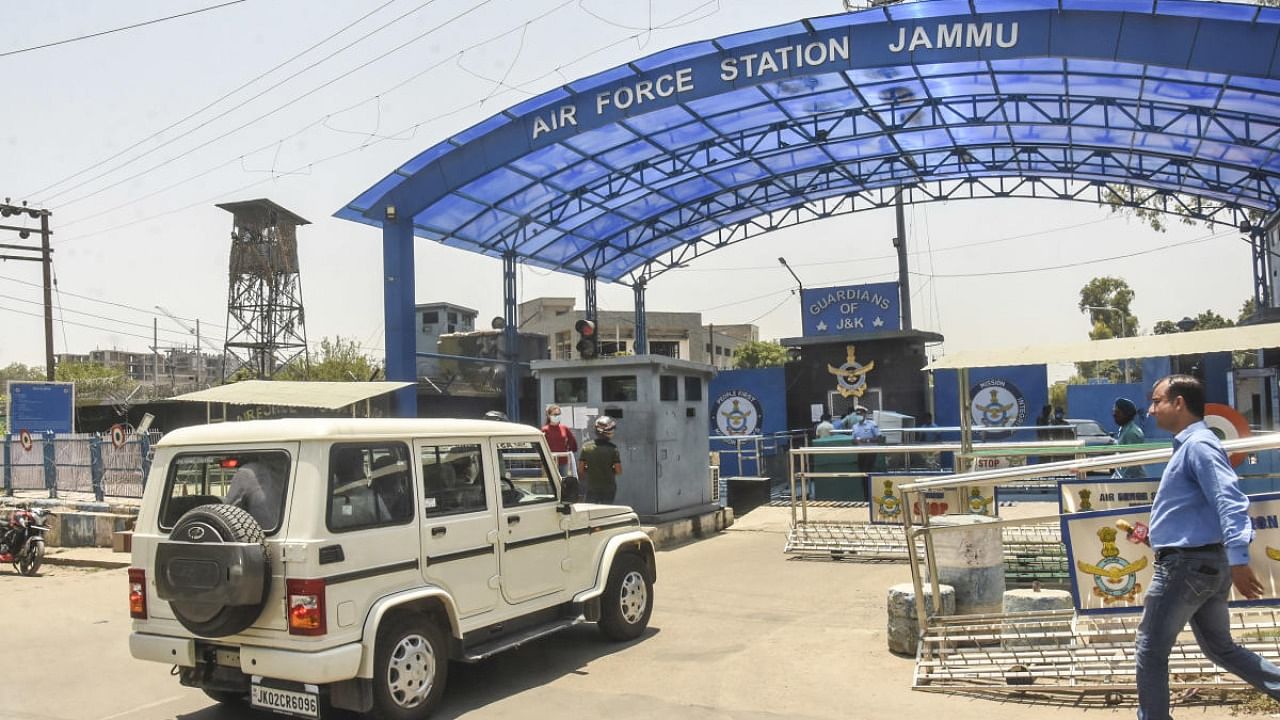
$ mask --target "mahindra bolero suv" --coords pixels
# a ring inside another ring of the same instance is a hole
[[[451,660],[472,662],[582,622],[595,622],[608,639],[638,638],[649,622],[656,576],[654,549],[630,507],[576,503],[576,480],[563,481],[538,429],[520,424],[473,420],[289,419],[225,423],[177,430],[158,443],[132,542],[132,566],[128,572],[132,656],[173,666],[180,681],[223,703],[242,703],[293,716],[316,717],[328,706],[402,720],[427,717],[441,699]]]

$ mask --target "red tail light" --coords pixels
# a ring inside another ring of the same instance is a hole
[[[138,568],[130,568],[128,572],[129,590],[129,608],[131,618],[140,619],[147,619],[146,588],[145,570]]]
[[[312,636],[326,634],[325,583],[323,579],[287,579],[286,584],[289,634]]]

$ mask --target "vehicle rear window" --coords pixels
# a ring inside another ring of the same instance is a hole
[[[180,454],[171,462],[166,480],[166,487],[160,510],[160,529],[171,530],[184,513],[199,505],[224,503],[235,505],[249,512],[268,536],[278,530],[286,497],[291,465],[290,455],[284,450],[257,450],[253,451],[217,451],[195,454]]]
[[[327,528],[332,531],[345,531],[409,523],[414,517],[414,498],[409,449],[404,443],[362,443],[358,444],[336,444],[331,448],[327,478],[328,489]]]

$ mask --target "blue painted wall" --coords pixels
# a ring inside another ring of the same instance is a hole
[[[1067,389],[1067,417],[1095,420],[1107,431],[1113,434],[1119,430],[1111,414],[1115,400],[1120,397],[1126,397],[1135,403],[1139,410],[1138,419],[1147,439],[1158,439],[1167,438],[1169,434],[1158,429],[1153,420],[1146,415],[1146,410],[1149,404],[1149,388],[1143,383],[1124,384],[1069,385]]]
[[[754,433],[768,435],[787,430],[787,418],[785,372],[783,367],[731,370],[719,372],[710,382],[708,399],[710,424],[708,431],[712,438],[710,450],[721,452],[722,474],[755,476],[768,474],[758,461],[737,457],[733,443],[714,439],[725,435],[716,422],[721,403],[737,398],[741,408],[748,397],[754,400],[752,409],[760,415]],[[766,454],[773,454],[770,448],[766,448]]]
[[[1005,389],[1012,391],[1016,388],[1015,396],[1022,397],[1023,417],[1015,424],[1024,425],[1033,424],[1042,406],[1047,403],[1047,370],[1044,364],[995,368],[974,368],[969,371],[970,390],[989,381],[1003,381]],[[942,426],[957,426],[960,422],[959,400],[957,386],[957,371],[943,370],[934,373],[934,395],[935,421]],[[1030,431],[1015,433],[1011,440],[1034,440],[1034,433]]]

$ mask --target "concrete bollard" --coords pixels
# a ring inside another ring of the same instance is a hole
[[[1071,592],[1060,590],[1026,589],[1016,589],[1004,592],[1004,613],[1008,615],[1069,609],[1073,607]],[[1010,621],[1002,626],[1002,648],[1057,646],[1070,644],[1070,632],[1061,637],[1020,636],[1018,623],[1011,616]],[[1030,632],[1043,634],[1045,630],[1039,626]]]
[[[962,530],[947,530],[933,533],[933,544],[939,582],[955,587],[956,609],[957,615],[998,613],[1002,612],[1005,587],[1002,535],[999,527],[988,526],[995,519],[978,515],[947,515],[930,519],[930,524],[936,526],[965,526]]]
[[[917,616],[915,590],[912,583],[903,583],[889,587],[887,599],[888,625],[888,649],[897,654],[914,656],[917,651],[920,630]],[[923,587],[924,599],[927,613],[931,615],[949,615],[955,613],[955,589],[948,585],[939,585],[941,596],[940,611],[935,611],[931,586],[926,583]]]

